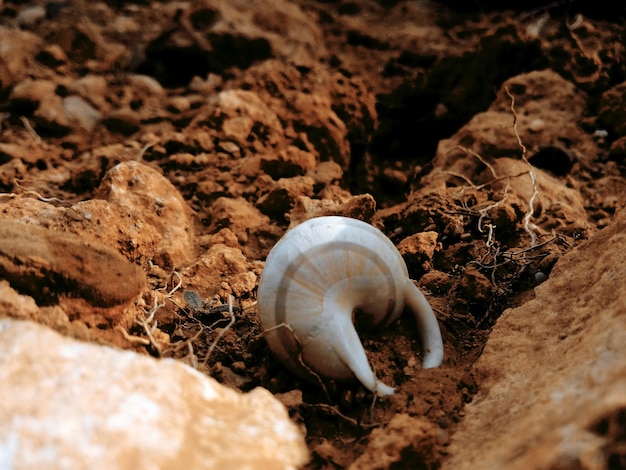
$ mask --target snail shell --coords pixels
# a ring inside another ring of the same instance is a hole
[[[358,310],[366,316],[372,326],[385,327],[398,318],[406,305],[415,313],[424,351],[423,367],[428,368],[437,367],[443,361],[443,345],[437,320],[425,297],[409,278],[406,265],[397,249],[383,233],[367,223],[346,217],[329,216],[311,219],[288,231],[268,255],[258,289],[258,303],[262,327],[269,347],[285,366],[304,379],[317,380],[321,377],[337,380],[358,379],[366,388],[379,395],[391,395],[394,389],[379,381],[372,370],[353,323],[354,312]]]

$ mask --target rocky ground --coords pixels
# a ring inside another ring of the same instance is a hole
[[[626,341],[593,339],[609,331],[623,331],[623,224],[619,219],[626,188],[626,72],[623,7],[579,2],[525,3],[523,9],[499,10],[490,2],[296,0],[147,2],[27,2],[5,0],[0,6],[0,228],[1,316],[45,324],[67,337],[183,362],[229,387],[246,392],[262,386],[282,402],[307,441],[309,468],[450,468],[477,468],[525,460],[523,468],[622,468],[626,463],[624,411],[626,407],[623,354],[602,355],[601,372],[555,405],[553,385],[579,376],[571,364],[591,364],[601,348],[617,352]],[[356,217],[378,226],[399,248],[412,275],[429,299],[441,324],[447,356],[441,368],[422,371],[417,331],[409,315],[384,330],[360,332],[377,377],[398,388],[392,398],[377,400],[358,383],[328,383],[327,390],[295,379],[271,354],[262,336],[254,297],[266,255],[288,228],[311,217],[330,214]],[[552,430],[580,424],[583,445],[563,448],[559,436],[541,434],[538,403],[554,411]],[[528,438],[494,445],[510,431]],[[589,415],[557,413],[576,404]],[[545,375],[525,362],[550,362]]]

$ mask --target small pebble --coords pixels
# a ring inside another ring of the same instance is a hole
[[[543,272],[539,271],[535,274],[535,279],[537,283],[541,283],[545,281],[547,278],[547,277]]]

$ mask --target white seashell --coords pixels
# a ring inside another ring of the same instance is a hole
[[[373,326],[386,326],[399,317],[406,305],[415,313],[424,351],[423,368],[439,367],[443,359],[443,345],[440,330],[435,316],[425,297],[409,278],[406,265],[397,249],[383,233],[367,223],[351,218],[331,216],[311,219],[289,230],[268,255],[258,289],[258,303],[262,327],[270,348],[287,368],[303,378],[310,380],[322,377],[337,380],[346,380],[356,377],[366,388],[379,395],[391,395],[394,389],[376,379],[353,323],[354,310],[362,311]]]

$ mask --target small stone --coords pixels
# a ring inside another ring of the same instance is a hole
[[[270,192],[259,199],[258,206],[262,212],[272,217],[282,218],[295,206],[297,198],[301,196],[313,196],[313,179],[307,176],[302,177],[284,178],[279,179]]]
[[[326,161],[318,164],[313,170],[308,173],[314,180],[316,186],[326,186],[338,183],[343,177],[343,171],[340,165],[333,161]]]
[[[43,21],[46,15],[46,9],[42,6],[36,5],[34,6],[26,7],[19,13],[15,19],[16,23],[20,26],[30,29],[34,29],[37,25]]]
[[[22,160],[28,162],[32,157],[32,152],[29,146],[11,143],[0,143],[0,162],[4,162],[8,161],[12,159],[17,159]]]
[[[471,299],[475,301],[487,301],[492,294],[493,287],[489,279],[485,275],[481,273],[473,266],[468,266],[465,270],[464,274],[461,280],[460,287],[463,296],[467,299]]]
[[[529,131],[535,133],[537,133],[543,131],[546,125],[544,120],[540,118],[534,118],[528,125]]]
[[[176,96],[168,98],[167,110],[177,114],[182,113],[188,111],[191,107],[190,101],[186,97],[182,96]]]
[[[106,101],[107,89],[107,83],[105,77],[94,75],[87,75],[75,81],[69,88],[71,92],[79,95],[86,100],[94,104],[100,109],[104,109],[107,105]]]
[[[140,214],[150,224],[155,227],[162,237],[157,254],[162,258],[159,262],[174,266],[182,266],[190,259],[193,233],[191,218],[191,210],[176,187],[158,171],[142,163],[134,161],[128,161],[117,165],[107,172],[96,192],[96,197],[104,199],[110,202],[127,208],[133,213]]]
[[[247,259],[239,248],[235,248],[220,244],[215,244],[191,266],[181,271],[181,275],[189,280],[184,284],[190,288],[194,287],[203,297],[210,297],[220,293],[224,290],[230,293],[236,289],[239,295],[248,294],[256,287],[257,276],[248,269]]]
[[[43,49],[36,57],[39,62],[51,68],[55,69],[67,63],[69,59],[62,48],[56,44],[50,44]]]
[[[441,249],[441,245],[438,241],[439,233],[432,231],[415,234],[405,238],[398,244],[398,249],[405,260],[409,269],[413,276],[420,275],[432,269],[432,260],[436,251]]]
[[[267,156],[261,157],[261,166],[262,170],[276,180],[282,178],[286,178],[304,175],[315,167],[316,161],[315,156],[308,152],[299,149],[293,146],[289,146],[286,150]]]
[[[376,207],[376,202],[370,194],[364,194],[353,196],[343,190],[337,186],[329,186],[319,195],[324,196],[322,199],[313,199],[307,196],[298,196],[293,208],[289,213],[290,228],[291,228],[311,218],[330,215],[348,217],[362,220],[371,224]],[[333,187],[335,191],[328,191]]]
[[[249,232],[269,225],[269,218],[261,213],[257,208],[243,198],[237,198],[219,197],[210,207],[210,221],[209,231],[216,232],[224,228],[229,228],[233,233],[238,234]]]
[[[42,46],[42,39],[38,36],[28,31],[22,31],[15,28],[0,26],[0,54],[0,87],[5,90],[26,76],[30,59]]]
[[[428,419],[421,417],[412,417],[407,414],[401,413],[395,415],[388,424],[383,427],[377,428],[370,434],[368,445],[365,451],[356,461],[352,463],[351,468],[355,468],[371,470],[382,468],[393,468],[397,465],[402,466],[406,460],[406,456],[413,456],[412,461],[423,468],[436,468],[439,464],[444,449],[437,443],[437,428]]]
[[[130,74],[128,77],[129,84],[135,89],[142,92],[157,96],[161,96],[165,94],[165,91],[161,84],[154,78],[146,75],[134,74]]]
[[[105,118],[104,123],[107,129],[111,132],[129,136],[138,131],[140,127],[140,120],[135,112],[128,108],[121,108],[112,112]]]
[[[11,106],[14,112],[24,115],[32,115],[35,122],[36,126],[43,128],[57,135],[64,135],[68,133],[70,129],[70,124],[64,108],[62,98],[56,94],[57,84],[50,80],[37,80],[27,79],[18,83],[12,91],[10,97]]]
[[[69,119],[75,122],[87,131],[91,131],[101,119],[101,115],[98,110],[97,110],[82,98],[77,96],[69,96],[63,99],[63,103],[65,111]]]

